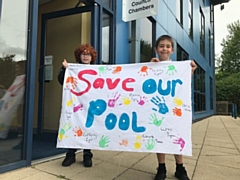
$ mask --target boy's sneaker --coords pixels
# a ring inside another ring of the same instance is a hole
[[[190,180],[188,176],[187,177],[187,172],[184,167],[180,167],[182,168],[177,169],[175,173],[175,177],[179,179],[180,180]]]
[[[72,164],[76,162],[75,155],[76,157],[75,153],[67,153],[65,158],[62,163],[62,166],[66,167],[71,165]]]
[[[166,170],[165,166],[161,167],[158,167],[157,170],[158,170],[154,180],[165,180],[167,176],[166,175]]]
[[[85,167],[92,167],[92,160],[93,154],[90,152],[84,152],[83,157],[83,163]]]

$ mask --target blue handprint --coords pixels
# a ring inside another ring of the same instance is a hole
[[[162,114],[167,114],[165,113],[169,112],[169,110],[166,104],[165,105],[165,100],[162,96],[163,102],[162,101],[157,95],[156,98],[154,96],[151,100],[151,102],[158,106],[159,109],[158,110],[154,108],[151,108],[155,111],[157,111]]]

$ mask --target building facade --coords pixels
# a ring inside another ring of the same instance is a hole
[[[193,121],[215,114],[214,39],[214,5],[228,2],[228,0],[160,0],[156,1],[146,0],[138,0],[132,1],[132,8],[129,12],[137,12],[145,9],[157,7],[157,13],[152,16],[147,16],[128,21],[123,21],[123,0],[24,0],[20,1],[12,0],[0,0],[0,132],[0,173],[30,165],[33,161],[48,157],[65,152],[65,150],[55,148],[61,109],[61,86],[56,79],[63,59],[74,62],[74,50],[79,44],[90,43],[98,52],[97,64],[122,64],[148,62],[152,57],[156,56],[153,49],[155,40],[161,35],[166,34],[172,36],[175,41],[174,48],[175,50],[171,57],[172,60],[180,61],[190,59],[195,61],[198,67],[192,80]],[[148,7],[144,7],[149,3]]]

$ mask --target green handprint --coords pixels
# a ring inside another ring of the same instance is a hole
[[[99,72],[99,74],[103,74],[107,73],[107,68],[104,66],[102,66],[98,68]]]
[[[168,68],[167,72],[166,73],[166,74],[171,75],[173,75],[175,71],[176,72],[177,72],[174,65],[169,65]]]
[[[108,136],[104,137],[104,135],[103,135],[100,140],[99,142],[99,146],[102,148],[108,147],[108,146],[109,141],[110,143],[109,138]]]
[[[146,149],[151,150],[154,148],[155,144],[155,141],[152,137],[150,140],[149,138],[147,144],[145,144]]]
[[[165,118],[159,119],[158,119],[155,113],[153,114],[151,114],[151,118],[148,119],[152,122],[149,122],[149,124],[153,124],[158,127],[162,124],[162,120]]]

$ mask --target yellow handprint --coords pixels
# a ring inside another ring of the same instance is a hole
[[[66,132],[67,131],[71,128],[71,124],[69,123],[65,123],[67,124],[64,124],[62,128],[61,127],[59,133],[58,137],[60,141],[63,139]],[[68,138],[68,136],[65,136],[65,138]]]
[[[134,144],[135,149],[137,149],[141,148],[142,143],[141,142],[141,137],[142,136],[138,135],[136,137],[136,142]]]
[[[75,103],[75,98],[72,99],[68,100],[70,101],[67,101],[66,105],[67,103],[67,106],[71,106],[73,103],[74,101]]]
[[[126,97],[125,97],[121,100],[123,100],[123,104],[125,105],[129,105],[131,102],[130,98]]]
[[[177,106],[181,106],[183,104],[182,100],[178,98],[174,98],[174,100],[173,100],[176,105]]]

